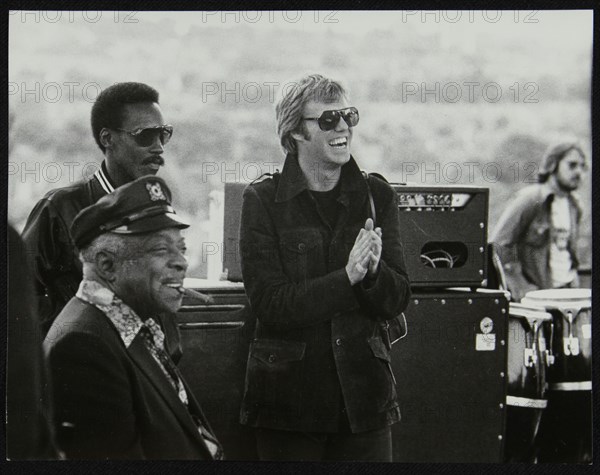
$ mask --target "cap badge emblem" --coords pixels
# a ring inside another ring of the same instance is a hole
[[[160,185],[160,183],[156,182],[154,183],[148,183],[147,182],[146,187],[148,191],[150,199],[153,201],[163,200],[167,201],[167,199]]]

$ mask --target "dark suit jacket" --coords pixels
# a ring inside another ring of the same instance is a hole
[[[112,322],[97,308],[75,297],[71,299],[55,320],[44,342],[44,348],[53,381],[53,398],[58,444],[69,459],[208,459],[212,458],[191,417],[190,412],[203,421],[205,427],[211,429],[192,393],[184,382],[189,397],[189,411],[179,399],[177,394],[144,344],[143,336],[138,334],[127,349]]]

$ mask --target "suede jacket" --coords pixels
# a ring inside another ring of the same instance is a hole
[[[378,274],[352,287],[345,270],[349,255],[359,231],[370,213],[366,182],[353,158],[341,169],[338,222],[331,228],[310,192],[295,155],[288,155],[282,173],[247,187],[244,193],[240,234],[241,265],[246,291],[257,322],[256,337],[250,347],[244,397],[241,410],[241,422],[255,427],[314,432],[365,431],[381,428],[399,421],[400,414],[395,381],[390,364],[390,353],[383,341],[380,322],[394,318],[407,307],[410,294],[409,280],[405,270],[402,244],[399,238],[399,222],[396,192],[385,182],[377,178],[370,178],[370,185],[375,203],[377,223],[382,229],[383,248]]]
[[[491,240],[498,245],[498,251],[506,275],[507,285],[515,300],[520,300],[526,292],[531,290],[552,288],[551,270],[549,266],[552,234],[551,205],[556,192],[549,183],[531,185],[521,190],[504,211],[496,226]],[[571,234],[568,247],[574,268],[578,268],[577,245],[581,215],[581,208],[574,194],[569,194],[568,198],[571,224]],[[576,281],[572,286],[578,286]]]

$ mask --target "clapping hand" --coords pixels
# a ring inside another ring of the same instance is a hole
[[[380,227],[374,228],[374,224],[372,219],[368,218],[365,223],[365,230],[369,233],[370,241],[370,259],[368,269],[368,273],[369,277],[374,277],[377,272],[382,251],[382,231]]]
[[[381,255],[382,247],[382,232],[380,227],[374,228],[373,220],[369,217],[365,223],[365,227],[360,230],[354,244],[349,256],[348,262],[345,268],[352,286],[362,281],[367,273],[370,277],[374,277],[377,272]]]

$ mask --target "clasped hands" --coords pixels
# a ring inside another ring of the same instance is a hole
[[[368,277],[374,277],[377,272],[382,250],[382,232],[380,227],[374,228],[373,219],[369,218],[365,221],[365,226],[359,232],[349,256],[345,269],[350,281],[351,285],[355,285],[363,280],[368,273]]]

